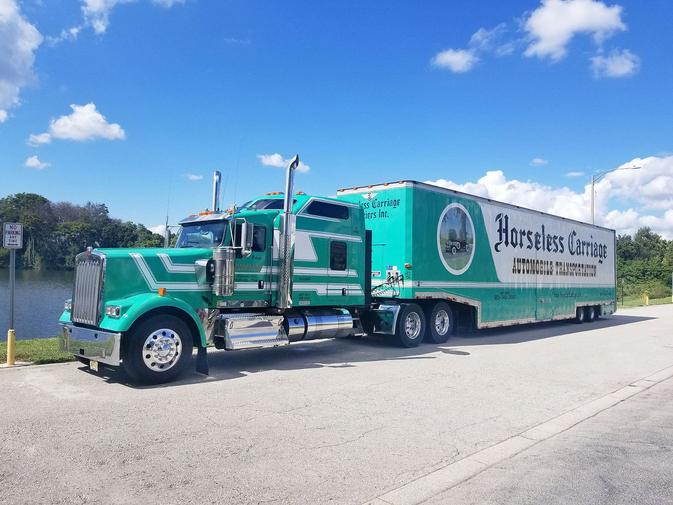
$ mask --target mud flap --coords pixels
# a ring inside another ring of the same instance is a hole
[[[197,349],[196,368],[196,372],[205,375],[209,375],[209,370],[207,358],[207,347],[198,346]]]

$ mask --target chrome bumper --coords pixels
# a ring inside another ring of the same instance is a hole
[[[81,328],[70,324],[63,324],[63,331],[61,337],[61,346],[63,351],[71,353],[79,357],[115,366],[120,366],[120,360],[121,333],[113,333],[96,329]]]

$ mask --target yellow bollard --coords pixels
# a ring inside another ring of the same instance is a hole
[[[649,294],[647,293],[644,293],[643,295],[644,303],[647,307],[649,304]]]
[[[11,366],[15,364],[15,340],[16,338],[14,329],[9,329],[7,336],[7,366]]]

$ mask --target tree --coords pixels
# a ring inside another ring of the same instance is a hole
[[[0,222],[21,222],[24,226],[24,248],[18,252],[17,264],[22,268],[47,269],[69,269],[74,267],[74,257],[88,246],[97,247],[160,247],[163,243],[163,237],[153,233],[143,226],[111,218],[107,206],[100,203],[88,202],[84,205],[78,205],[68,202],[53,203],[40,195],[28,193],[20,193],[0,199]],[[0,267],[6,267],[8,263],[8,253],[3,248],[0,252]]]

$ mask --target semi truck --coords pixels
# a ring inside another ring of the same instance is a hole
[[[91,249],[76,256],[73,292],[61,316],[63,347],[92,369],[122,367],[135,383],[161,383],[173,380],[190,365],[196,353],[196,371],[208,374],[207,348],[229,351],[282,346],[313,339],[359,336],[374,333],[387,335],[404,347],[415,347],[425,340],[441,345],[459,328],[487,328],[566,319],[582,323],[613,313],[616,309],[615,234],[612,230],[420,182],[408,180],[339,189],[333,199],[294,191],[294,178],[299,159],[296,155],[286,168],[285,191],[261,195],[238,207],[224,211],[219,208],[220,173],[214,173],[212,208],[182,219],[174,248]]]

